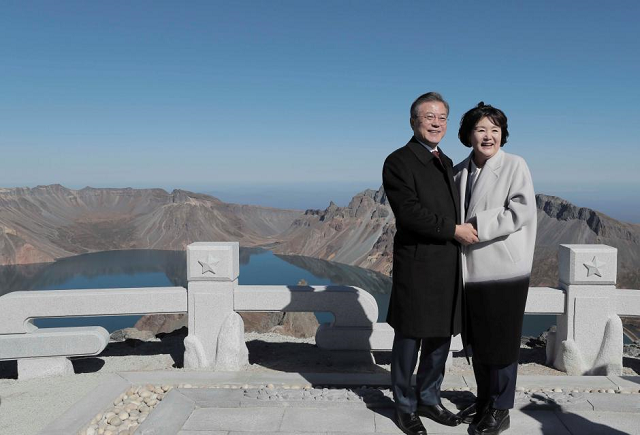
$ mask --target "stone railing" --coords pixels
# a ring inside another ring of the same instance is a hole
[[[102,327],[58,328],[37,329],[32,322],[35,318],[175,313],[188,313],[188,335],[185,339],[184,367],[193,369],[238,370],[248,362],[243,323],[238,311],[332,312],[335,318],[334,322],[320,325],[316,334],[316,344],[323,349],[370,356],[372,350],[391,350],[394,331],[385,323],[377,323],[378,308],[374,298],[361,288],[343,286],[238,286],[239,266],[239,243],[225,243],[193,243],[187,247],[187,270],[188,288],[179,287],[130,289],[29,291],[8,293],[0,298],[0,360],[18,360],[18,374],[21,379],[73,372],[68,357],[96,355],[103,351],[109,340],[109,333]],[[622,325],[619,316],[640,316],[640,290],[619,290],[615,289],[616,271],[616,249],[602,245],[561,245],[559,253],[560,288],[530,287],[526,308],[526,314],[557,315],[557,331],[549,336],[547,347],[547,362],[570,374],[620,374],[622,367]],[[462,350],[460,336],[453,339],[451,351]]]

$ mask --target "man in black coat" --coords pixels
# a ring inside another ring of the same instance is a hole
[[[431,92],[418,97],[412,104],[410,122],[414,135],[408,143],[388,156],[383,166],[383,185],[396,219],[393,259],[393,285],[387,321],[394,329],[395,334],[392,353],[391,376],[398,425],[405,433],[415,435],[427,434],[418,416],[424,416],[445,425],[456,426],[461,420],[442,406],[440,399],[440,391],[452,335],[459,334],[462,325],[461,312],[462,295],[459,245],[478,242],[477,233],[470,224],[460,225],[459,200],[453,179],[452,162],[437,146],[446,133],[449,105],[439,93]],[[421,350],[415,392],[411,386],[411,378],[417,362]]]

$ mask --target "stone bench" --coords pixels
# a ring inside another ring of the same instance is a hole
[[[18,360],[18,378],[23,379],[35,377],[71,374],[73,369],[68,357],[99,355],[109,343],[109,332],[101,327],[38,328],[33,325],[33,319],[42,318],[76,317],[174,313],[183,313],[187,311],[187,298],[186,289],[182,287],[151,287],[140,288],[33,291],[18,291],[3,295],[0,300],[0,360]]]
[[[106,328],[95,327],[48,328],[36,329],[32,332],[21,334],[12,334],[0,335],[0,360],[10,360],[26,358],[89,356],[98,354],[103,351],[109,341],[110,336]]]
[[[101,327],[44,328],[40,329],[34,327],[31,332],[20,334],[10,334],[0,335],[0,360],[18,360],[18,372],[20,380],[38,377],[56,375],[73,374],[73,367],[67,357],[88,356],[98,355],[103,351],[109,342],[110,335],[107,330]]]

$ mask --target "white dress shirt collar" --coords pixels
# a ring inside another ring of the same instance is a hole
[[[426,148],[429,152],[438,151],[438,147],[437,145],[434,147],[433,148],[426,144],[422,142],[417,139],[415,140],[418,142]]]

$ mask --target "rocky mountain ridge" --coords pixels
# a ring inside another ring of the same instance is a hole
[[[324,259],[362,267],[390,274],[390,260],[384,257],[390,255],[395,230],[394,217],[382,187],[376,191],[369,189],[355,195],[346,207],[339,207],[332,202],[325,210],[308,210],[292,223],[291,227],[280,235],[282,242],[273,247],[273,251],[280,254],[299,255]]]
[[[395,219],[382,187],[377,191],[367,190],[355,196],[347,207],[338,207],[333,203],[325,210],[309,210],[302,216],[295,220],[292,226],[306,231],[289,229],[286,233],[283,242],[273,249],[278,253],[310,256],[359,266],[390,275],[392,271],[392,260],[393,238],[395,234]],[[640,225],[620,222],[600,212],[576,206],[561,198],[539,193],[535,198],[538,211],[538,229],[534,262],[531,282],[531,286],[556,286],[558,281],[557,254],[559,244],[598,243],[618,248],[618,288],[640,288]]]
[[[306,256],[362,267],[390,275],[392,271],[392,250],[395,231],[395,219],[382,186],[377,190],[369,189],[355,195],[347,206],[341,208],[332,201],[326,209],[301,211],[225,203],[212,196],[179,190],[169,193],[161,189],[103,189],[87,188],[74,190],[58,185],[30,188],[0,189],[0,264],[17,264],[45,262],[81,253],[119,249],[183,249],[188,243],[205,240],[238,241],[245,247],[258,246],[268,247],[278,254]],[[576,206],[561,198],[538,193],[536,200],[538,211],[538,231],[531,286],[557,285],[557,245],[564,243],[602,243],[618,248],[618,287],[640,288],[640,225],[621,222],[597,211]]]

